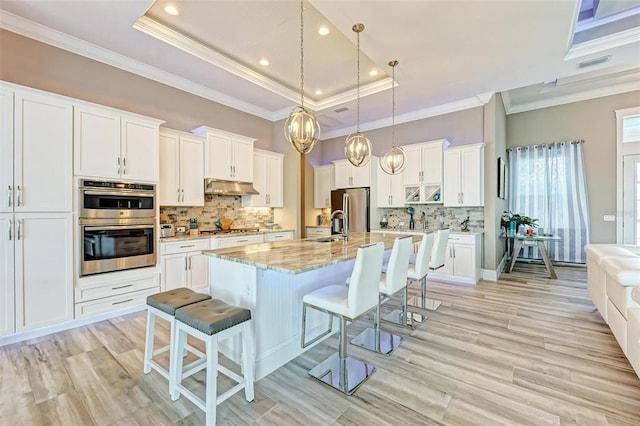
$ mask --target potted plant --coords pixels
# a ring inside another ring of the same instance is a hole
[[[533,228],[537,227],[538,220],[522,214],[514,214],[510,212],[504,211],[501,217],[501,226],[505,228],[508,233],[513,234],[517,233],[520,226],[523,225]]]

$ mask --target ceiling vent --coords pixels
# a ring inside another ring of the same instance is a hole
[[[336,113],[340,113],[348,110],[348,108],[347,107],[344,107],[336,109],[333,111]]]
[[[578,68],[582,69],[590,67],[604,63],[609,61],[611,57],[611,55],[606,55],[606,56],[584,61],[579,63]]]

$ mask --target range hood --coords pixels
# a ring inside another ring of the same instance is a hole
[[[253,187],[251,183],[245,182],[237,182],[212,179],[205,179],[205,194],[230,195],[255,195],[260,193]]]

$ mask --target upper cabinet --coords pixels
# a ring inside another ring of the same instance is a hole
[[[80,176],[154,182],[158,182],[159,170],[159,150],[158,146],[159,134],[159,126],[163,121],[132,114],[105,107],[82,103],[74,107],[75,174]]]
[[[365,166],[359,167],[355,167],[347,160],[338,160],[333,162],[335,166],[335,188],[338,189],[364,187],[370,187],[372,182],[372,163],[377,165],[377,157],[371,156],[370,161]]]
[[[314,208],[331,208],[331,191],[334,189],[335,173],[333,164],[329,165],[319,166],[314,169]]]
[[[404,207],[405,200],[404,199],[403,174],[402,173],[390,175],[381,170],[378,170],[377,175],[377,208],[388,207]]]
[[[449,146],[449,142],[444,139],[417,144],[403,146],[407,157],[407,164],[403,174],[403,182],[405,187],[404,194],[404,201],[407,203],[425,204],[434,203],[442,203],[441,199],[443,175],[443,150]]]
[[[470,145],[447,149],[444,153],[444,207],[472,206],[484,206],[484,144]]]
[[[204,165],[202,157],[203,153],[204,139],[192,134],[169,129],[160,129],[160,167],[159,202],[160,206],[204,206]]]
[[[258,191],[258,195],[242,196],[242,205],[252,207],[283,207],[283,155],[278,153],[255,149],[253,159],[254,188]]]
[[[37,91],[21,90],[13,91],[2,88],[0,92],[0,194],[0,212],[72,212],[72,130],[73,108],[72,103],[61,97]]]
[[[254,182],[254,177],[253,162],[248,160],[253,158],[253,147],[255,139],[225,131],[203,126],[192,130],[192,133],[205,137],[204,162],[205,174],[205,178],[210,178],[229,181],[250,182]]]

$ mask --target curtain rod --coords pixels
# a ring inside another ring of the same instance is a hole
[[[566,143],[574,144],[578,144],[585,143],[585,140],[576,140],[572,141],[565,141],[548,144],[533,145],[517,147],[509,148],[505,151],[509,152],[515,149],[543,148],[545,147],[549,149],[556,145],[563,145]]]

